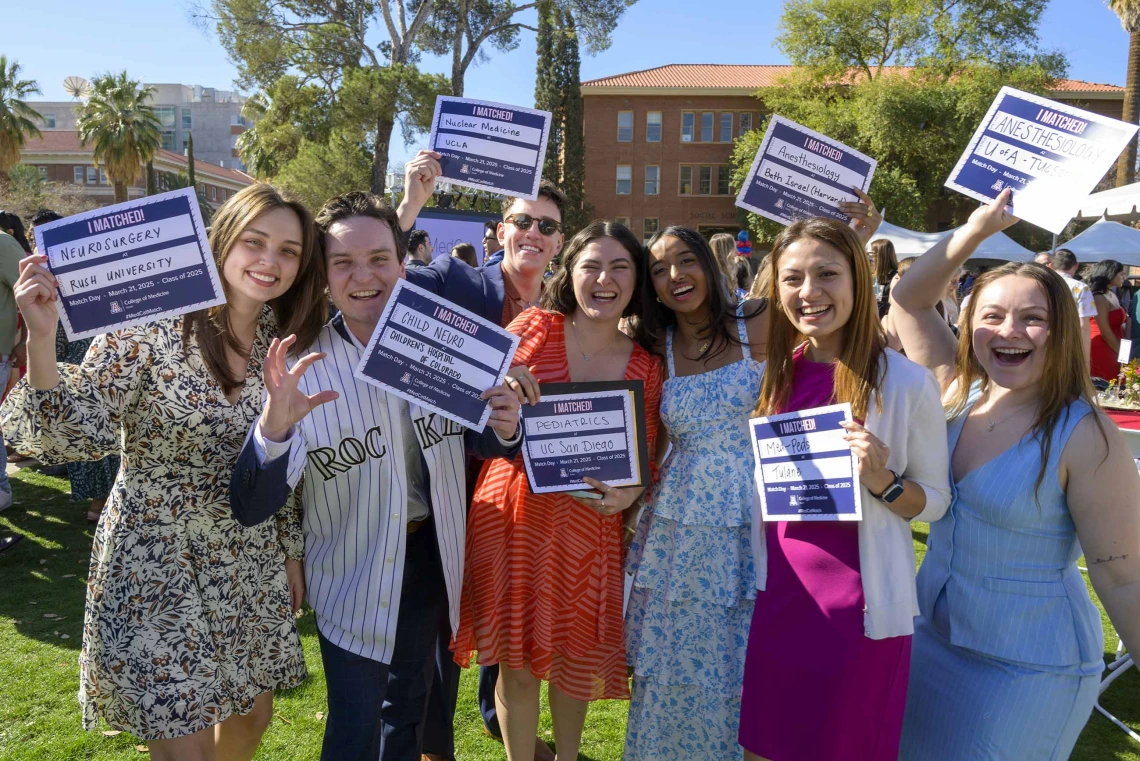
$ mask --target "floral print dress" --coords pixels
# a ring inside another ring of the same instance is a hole
[[[120,465],[119,455],[111,455],[94,462],[86,461],[67,462],[67,471],[71,487],[71,502],[87,502],[93,500],[105,500],[109,493]],[[81,364],[93,339],[89,338],[68,342],[62,324],[58,327],[56,339],[56,361],[76,365]]]
[[[239,451],[262,405],[261,366],[277,324],[267,307],[259,320],[244,386],[232,405],[206,367],[195,342],[183,345],[181,317],[97,337],[81,366],[59,364],[61,383],[51,390],[37,391],[21,380],[0,409],[0,426],[15,447],[48,463],[121,454],[122,465],[95,533],[89,574],[80,665],[80,699],[85,729],[96,728],[100,715],[112,726],[150,741],[187,735],[251,710],[259,693],[295,686],[307,675],[288,595],[282,541],[273,522],[245,529],[231,516],[228,485]]]

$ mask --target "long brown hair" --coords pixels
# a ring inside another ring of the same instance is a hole
[[[769,325],[767,366],[756,409],[758,415],[776,414],[785,407],[794,378],[793,356],[795,349],[804,339],[785,312],[779,297],[779,261],[786,249],[802,240],[811,239],[833,247],[844,255],[853,271],[853,311],[843,328],[842,348],[835,362],[834,401],[850,403],[855,417],[865,420],[872,392],[880,409],[882,374],[880,363],[886,344],[875,302],[870,265],[860,240],[852,230],[837,220],[815,217],[793,222],[777,238],[768,259],[769,275],[769,302],[774,306]]]
[[[264,183],[256,183],[241,190],[224,204],[215,215],[209,231],[209,242],[220,275],[230,250],[249,224],[262,214],[281,208],[291,209],[297,216],[302,227],[301,258],[295,282],[284,294],[270,302],[275,315],[281,336],[296,334],[298,347],[308,347],[316,338],[328,315],[325,274],[317,231],[312,216],[304,205]],[[227,394],[244,383],[244,376],[234,377],[226,357],[226,347],[241,355],[250,351],[250,347],[242,345],[233,333],[229,320],[228,303],[219,306],[186,314],[183,320],[183,343],[188,344],[195,335],[204,363]],[[229,298],[229,285],[222,276],[223,289]]]
[[[1040,264],[1011,262],[990,270],[978,276],[973,285],[970,308],[961,315],[954,392],[945,404],[949,416],[954,417],[965,412],[973,384],[980,383],[983,391],[989,388],[991,381],[977,357],[973,343],[973,329],[982,291],[997,280],[1010,276],[1026,277],[1036,282],[1046,298],[1049,324],[1045,345],[1044,368],[1039,391],[1040,403],[1036,418],[1030,431],[1038,441],[1042,452],[1041,464],[1035,484],[1035,496],[1044,480],[1051,452],[1052,434],[1063,413],[1075,400],[1082,399],[1096,411],[1096,394],[1091,382],[1088,358],[1083,349],[1080,322],[1075,302],[1067,285],[1057,273]],[[1107,437],[1098,413],[1095,421],[1107,443]]]
[[[881,285],[888,286],[892,278],[899,268],[898,262],[893,242],[887,239],[880,239],[870,243],[870,250],[875,256],[875,262],[872,282],[877,282]]]

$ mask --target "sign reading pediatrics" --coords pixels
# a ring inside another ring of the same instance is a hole
[[[1055,234],[1061,233],[1084,200],[1113,164],[1137,131],[1137,126],[1076,108],[1008,87],[1002,87],[947,181],[946,186],[985,203],[992,202],[1005,188],[1013,188],[1012,213]]]
[[[642,381],[545,384],[540,385],[541,399],[536,405],[523,405],[522,414],[525,435],[523,453],[530,488],[533,493],[550,493],[592,488],[581,479],[587,476],[613,487],[645,486],[649,484],[649,464],[646,434],[643,423],[645,419],[644,386]]]
[[[862,519],[861,493],[855,456],[844,438],[845,431],[839,423],[852,420],[850,405],[845,403],[758,418],[750,420],[762,517],[764,521],[858,521]]]
[[[47,255],[49,267],[59,284],[57,306],[68,340],[72,341],[225,303],[224,294],[209,245],[194,190],[187,188],[94,210],[35,227],[37,251]]]
[[[391,294],[355,374],[358,379],[370,383],[471,429],[482,431],[490,414],[490,405],[479,397],[485,390],[501,384],[521,338],[492,323],[427,291],[401,279]]]
[[[736,205],[767,218],[786,225],[799,218],[815,216],[827,216],[846,222],[850,219],[839,210],[839,202],[860,200],[851,190],[855,187],[867,192],[877,165],[877,161],[837,141],[777,115],[773,115],[758,152],[736,201]]]
[[[429,143],[431,149],[441,154],[442,179],[457,185],[531,199],[536,199],[553,115],[549,112],[489,102],[438,95]]]

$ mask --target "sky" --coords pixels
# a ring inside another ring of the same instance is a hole
[[[152,83],[178,83],[230,89],[238,73],[213,33],[192,24],[188,1],[116,0],[109,4],[87,0],[44,0],[5,4],[4,28],[0,30],[0,53],[21,63],[23,77],[38,81],[43,94],[35,100],[69,100],[61,84],[68,75],[91,77],[104,72],[127,70],[131,76]],[[674,63],[786,64],[773,42],[783,4],[780,0],[639,0],[622,16],[609,49],[592,57],[582,52],[581,77],[585,80]],[[1103,0],[1052,0],[1042,21],[1041,34],[1043,46],[1060,50],[1068,56],[1070,78],[1124,85],[1129,38]],[[535,57],[534,33],[524,31],[518,49],[506,54],[491,51],[490,61],[467,70],[466,93],[469,97],[529,106],[533,104]],[[427,57],[420,65],[426,70],[449,74],[450,59]],[[390,159],[398,167],[418,146],[401,146],[397,136]]]

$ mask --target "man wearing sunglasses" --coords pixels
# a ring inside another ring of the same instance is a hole
[[[482,241],[484,251],[483,266],[489,266],[501,262],[503,258],[503,247],[498,238],[498,231],[499,223],[490,221],[485,223]]]
[[[565,196],[559,188],[548,180],[541,180],[536,200],[508,196],[503,202],[503,221],[496,226],[493,239],[502,247],[501,258],[474,269],[452,257],[439,257],[429,266],[406,270],[406,279],[504,327],[527,308],[538,304],[547,266],[561,251],[564,241],[561,222]],[[455,759],[453,730],[446,718],[453,715],[458,691],[459,673],[445,642],[438,653],[437,681],[433,688],[422,748],[428,758]],[[401,228],[405,232],[411,231],[421,210],[434,191],[437,179],[442,173],[439,153],[422,149],[405,167],[405,196],[397,211]],[[495,692],[498,675],[498,665],[480,669],[479,702],[486,732],[497,739],[502,737],[495,706]],[[535,761],[554,761],[555,756],[548,746],[535,737]],[[437,705],[437,697],[448,704],[444,706]],[[475,484],[475,477],[468,477],[468,483]],[[485,231],[484,244],[489,244]]]

